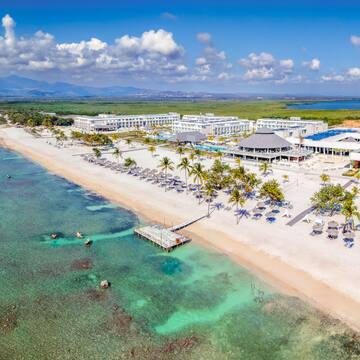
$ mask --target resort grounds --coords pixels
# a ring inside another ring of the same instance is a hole
[[[281,209],[274,223],[267,222],[264,217],[256,221],[249,217],[242,217],[237,225],[233,207],[229,209],[227,193],[220,191],[216,201],[224,204],[224,208],[212,211],[210,216],[190,226],[186,231],[187,235],[206,246],[217,248],[285,292],[300,296],[320,308],[359,330],[360,318],[360,289],[358,285],[360,278],[360,249],[355,238],[355,246],[347,248],[341,238],[330,240],[325,233],[315,236],[311,235],[313,225],[316,215],[310,214],[311,224],[301,220],[292,226],[287,225],[290,219],[284,216],[285,210]],[[79,145],[55,146],[55,139],[48,137],[35,137],[21,128],[5,127],[0,130],[2,144],[39,163],[49,170],[78,184],[96,192],[152,221],[170,226],[175,225],[207,213],[207,203],[203,201],[199,203],[193,193],[179,192],[165,188],[126,173],[117,172],[84,160],[83,154],[92,154],[92,148]],[[347,162],[345,158],[318,155],[303,164],[285,164],[272,166],[272,172],[265,176],[260,173],[258,164],[242,162],[246,169],[256,173],[265,180],[278,179],[284,192],[285,199],[293,205],[289,212],[293,219],[300,213],[310,207],[310,197],[321,187],[320,174],[325,171],[330,177],[332,183],[346,184],[350,179],[342,176]],[[174,162],[175,168],[170,174],[184,180],[184,173],[175,166],[180,162],[180,156],[166,147],[158,146],[152,155],[144,145],[134,143],[129,145],[121,141],[117,145],[125,157],[132,157],[140,167],[159,170],[158,166],[161,158],[166,156]],[[259,200],[253,199],[247,201],[244,207],[250,213]],[[329,218],[324,218],[325,222],[332,220],[343,223],[345,218],[339,214]],[[206,167],[210,167],[214,160],[203,157],[200,162]],[[103,157],[110,161],[117,161],[109,150],[109,154],[103,153]],[[222,158],[232,166],[236,166],[235,161],[229,158]],[[288,181],[284,182],[284,175],[288,175]],[[271,210],[268,205],[266,212]]]

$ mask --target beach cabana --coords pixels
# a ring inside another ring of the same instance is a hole
[[[244,139],[239,142],[237,148],[226,151],[233,156],[238,156],[245,159],[250,159],[260,161],[266,161],[271,162],[278,159],[279,160],[283,159],[290,160],[302,160],[311,155],[311,151],[303,149],[294,148],[292,144],[283,138],[276,134],[275,134],[273,130],[265,127],[257,129],[256,133]]]
[[[339,223],[333,220],[329,222],[328,223],[328,228],[331,229],[337,229],[339,227]]]

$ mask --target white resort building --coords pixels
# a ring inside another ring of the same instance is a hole
[[[326,131],[311,135],[300,139],[296,137],[288,138],[288,139],[292,144],[300,146],[315,153],[346,156],[350,155],[350,160],[358,160],[352,158],[352,153],[360,152],[360,132],[356,129],[334,128]]]
[[[273,129],[277,133],[284,136],[288,137],[299,136],[306,136],[314,134],[328,130],[328,125],[326,122],[319,120],[306,120],[299,117],[290,117],[289,119],[275,118],[266,118],[258,119],[255,126],[259,129],[265,127],[269,129]]]
[[[236,116],[216,116],[210,112],[206,114],[194,115],[183,115],[183,117],[178,119],[174,121],[172,129],[174,133],[182,132],[195,131],[201,132],[203,134],[209,136],[228,136],[242,133],[251,131],[253,127],[253,122],[245,119],[240,119]]]
[[[176,113],[168,113],[164,114],[153,114],[131,115],[100,114],[97,116],[74,116],[74,125],[75,127],[84,131],[113,131],[140,128],[150,128],[154,126],[172,125],[174,121],[180,119],[180,114]]]

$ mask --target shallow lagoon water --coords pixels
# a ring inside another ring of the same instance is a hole
[[[114,206],[101,197],[47,172],[39,166],[14,153],[0,148],[0,359],[247,359],[360,359],[359,337],[337,321],[331,319],[297,299],[280,294],[223,255],[190,243],[169,254],[134,236],[133,229],[141,221],[131,212]],[[94,240],[92,248],[86,248],[74,235],[78,230]],[[106,278],[113,284],[110,290],[99,289],[99,281]],[[63,234],[63,238],[52,240],[48,235],[55,231]]]
[[[333,101],[320,101],[300,103],[290,104],[287,106],[289,109],[308,110],[360,110],[360,100],[335,100]]]

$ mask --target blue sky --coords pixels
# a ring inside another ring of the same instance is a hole
[[[360,1],[207,1],[203,0],[183,1],[125,1],[105,0],[101,1],[65,0],[60,2],[40,1],[2,0],[3,35],[0,39],[0,75],[15,74],[48,81],[60,81],[101,86],[114,85],[130,85],[151,88],[220,92],[358,95],[360,88]]]

